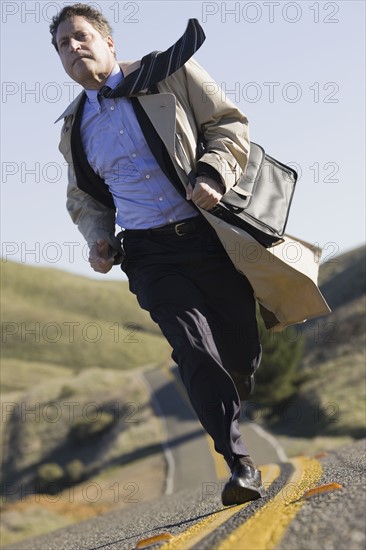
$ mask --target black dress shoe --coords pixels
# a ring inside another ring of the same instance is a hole
[[[255,381],[254,374],[248,375],[242,375],[234,372],[230,373],[233,380],[237,389],[240,399],[243,401],[249,398],[253,394],[255,386]]]
[[[226,483],[222,493],[222,502],[224,506],[227,506],[235,504],[241,504],[249,501],[258,499],[264,496],[265,490],[262,484],[260,471],[246,464],[241,463],[239,457],[236,457],[234,463],[230,480]]]

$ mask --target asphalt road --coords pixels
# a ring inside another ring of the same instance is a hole
[[[160,417],[165,429],[164,453],[166,458],[167,470],[166,494],[171,494],[182,489],[200,484],[203,479],[216,480],[216,474],[214,458],[210,452],[207,439],[204,431],[198,422],[193,410],[186,400],[185,395],[176,384],[174,375],[169,369],[163,370],[158,369],[144,373],[154,398],[153,403],[156,412]]]
[[[259,550],[271,548],[281,550],[362,550],[366,547],[365,530],[365,440],[344,448],[312,457],[301,457],[291,461],[278,459],[278,450],[272,448],[272,458],[263,463],[262,472],[268,492],[263,499],[245,505],[223,508],[220,498],[223,472],[211,451],[207,437],[197,424],[173,376],[168,373],[151,373],[147,379],[155,392],[156,406],[165,417],[166,440],[164,450],[168,463],[167,471],[171,478],[166,487],[166,495],[150,502],[132,504],[130,509],[111,513],[8,547],[13,549],[52,550],[131,550],[136,547],[165,550],[192,548],[199,550]],[[272,443],[256,432],[258,446],[266,444],[268,453]],[[330,483],[327,491],[312,490]],[[154,535],[162,540],[149,540]]]
[[[327,494],[321,494],[309,499],[290,526],[279,547],[282,550],[324,549],[339,550],[344,549],[353,550],[366,548],[366,488],[365,461],[366,439],[355,444],[326,454],[321,460],[323,468],[323,475],[320,483],[324,484],[338,482],[343,488]]]

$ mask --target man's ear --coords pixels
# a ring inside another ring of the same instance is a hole
[[[109,47],[111,51],[114,55],[115,57],[115,47],[113,39],[111,36],[108,36],[106,40]]]

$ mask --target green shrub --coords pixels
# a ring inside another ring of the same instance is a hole
[[[58,492],[62,489],[64,477],[64,472],[61,466],[56,463],[46,463],[39,467],[37,471],[36,480],[36,489],[40,492],[50,493],[54,494]]]
[[[72,483],[76,483],[80,482],[83,478],[85,469],[83,462],[80,460],[76,459],[67,463],[65,467],[66,479],[67,481]]]
[[[113,425],[115,419],[113,415],[104,411],[96,418],[92,419],[84,418],[80,419],[73,424],[69,432],[69,436],[77,441],[82,441],[87,439],[91,437],[97,436],[104,432]]]
[[[297,387],[300,380],[300,374],[298,368],[303,349],[303,337],[299,327],[288,327],[285,331],[277,333],[265,330],[261,321],[259,322],[263,352],[261,365],[256,374],[256,387],[254,396],[254,400],[264,405],[270,403],[278,405],[287,400],[296,393]]]
[[[66,398],[73,396],[75,393],[75,389],[71,386],[66,384],[61,387],[60,392],[58,397],[59,399]]]

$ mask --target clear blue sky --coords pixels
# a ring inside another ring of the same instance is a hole
[[[196,17],[201,22],[207,37],[196,58],[246,114],[250,122],[251,139],[261,144],[269,154],[298,167],[300,175],[286,232],[324,247],[324,259],[362,244],[365,236],[365,134],[364,28],[365,6],[364,1],[310,2],[305,1],[291,2],[199,2],[194,0],[182,2],[133,2],[101,1],[88,3],[100,6],[112,24],[119,59],[134,60],[153,50],[165,50],[182,34],[190,17]],[[1,127],[2,140],[1,151],[2,182],[1,193],[1,226],[2,256],[27,263],[53,267],[100,278],[121,278],[120,268],[114,268],[107,277],[95,275],[83,255],[84,241],[65,210],[66,168],[57,147],[61,123],[54,122],[78,91],[64,71],[50,40],[48,28],[50,17],[68,2],[48,2],[1,1],[1,58],[2,80]]]

